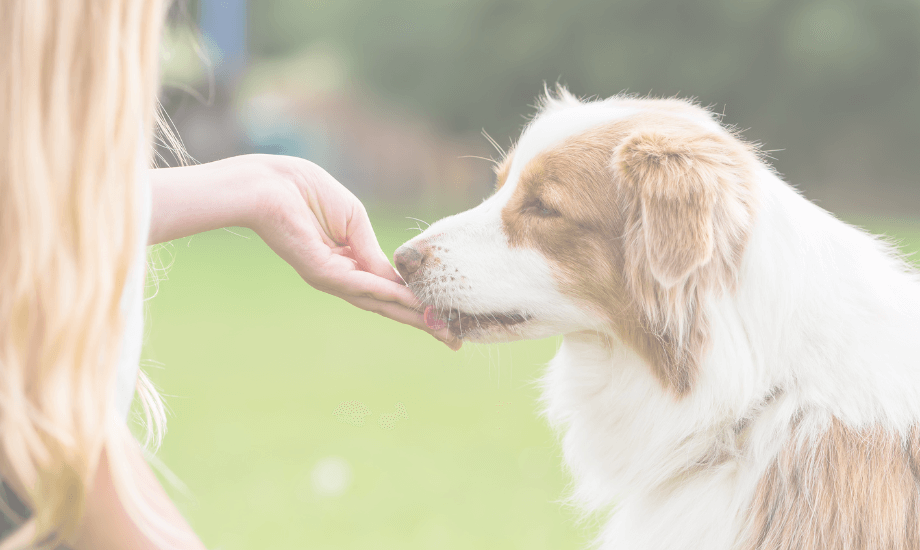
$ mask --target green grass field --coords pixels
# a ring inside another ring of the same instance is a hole
[[[425,334],[362,311],[310,288],[251,232],[217,231],[174,242],[168,251],[175,261],[149,305],[144,365],[165,396],[171,413],[168,434],[158,457],[188,486],[188,494],[173,491],[177,502],[206,544],[212,549],[516,549],[571,549],[586,547],[595,529],[562,504],[567,482],[553,435],[538,414],[536,380],[558,345],[558,339],[490,346],[468,345],[455,354]],[[414,223],[383,216],[372,216],[381,244],[388,254],[415,233],[403,230]],[[920,250],[920,223],[860,220],[867,226],[901,239],[906,252]]]

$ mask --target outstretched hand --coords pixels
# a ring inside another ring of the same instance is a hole
[[[364,207],[356,197],[324,170],[311,162],[291,157],[261,157],[275,168],[267,174],[280,173],[281,181],[266,182],[264,189],[271,189],[264,199],[266,216],[252,226],[263,240],[313,287],[341,298],[356,306],[428,332],[454,350],[460,349],[461,341],[450,334],[447,329],[430,330],[424,321],[421,304],[389,262],[379,245]]]

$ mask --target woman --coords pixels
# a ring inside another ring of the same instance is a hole
[[[158,83],[158,46],[167,5],[161,0],[6,0],[0,3],[0,195],[0,476],[31,512],[18,514],[7,505],[13,494],[0,504],[18,526],[0,542],[0,549],[67,545],[75,549],[204,548],[154,478],[124,421],[136,382],[144,407],[155,421],[159,403],[137,367],[140,346],[144,245],[229,225],[250,226],[310,284],[360,307],[427,331],[416,301],[382,253],[361,203],[323,170],[302,159],[251,155],[194,167],[148,170]],[[455,349],[460,346],[444,329],[431,333]]]

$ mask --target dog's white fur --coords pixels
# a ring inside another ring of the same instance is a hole
[[[424,276],[412,286],[427,303],[477,314],[504,311],[526,312],[528,321],[508,327],[489,325],[479,331],[471,327],[465,337],[485,342],[563,334],[564,340],[543,381],[547,419],[562,435],[564,458],[575,480],[573,497],[589,510],[613,510],[599,538],[603,549],[727,549],[756,547],[745,540],[751,523],[752,500],[769,466],[794,437],[806,446],[826,432],[833,418],[854,431],[879,427],[903,438],[920,422],[920,373],[917,344],[920,339],[920,281],[887,243],[842,222],[803,198],[764,164],[758,162],[751,188],[756,199],[753,225],[733,291],[711,294],[703,305],[709,318],[711,342],[691,391],[680,397],[664,389],[643,358],[601,324],[595,313],[560,289],[553,263],[535,249],[510,246],[500,216],[529,160],[571,137],[642,112],[641,102],[612,99],[584,103],[564,93],[548,100],[518,141],[505,184],[478,207],[435,223],[407,245],[424,248],[439,261],[428,262]],[[701,108],[697,114],[677,114],[705,130],[736,139]],[[706,462],[715,448],[728,458]]]

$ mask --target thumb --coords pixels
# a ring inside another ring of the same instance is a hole
[[[346,241],[361,269],[400,284],[405,284],[395,268],[390,264],[386,254],[382,251],[364,207],[359,207],[354,208],[346,230]]]

